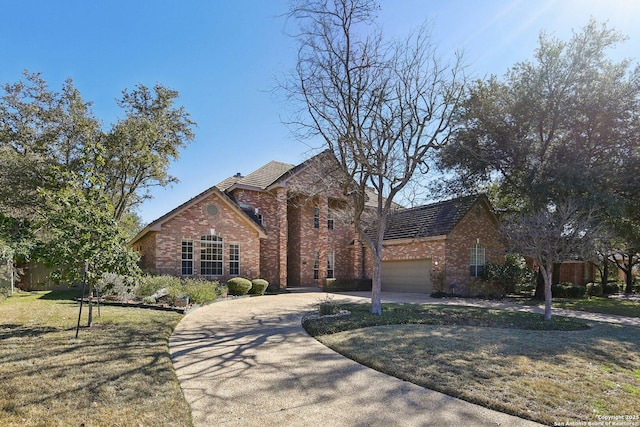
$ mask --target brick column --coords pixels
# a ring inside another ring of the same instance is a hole
[[[278,188],[276,191],[277,215],[278,221],[278,275],[280,288],[287,288],[287,238],[288,232],[287,209],[287,196],[285,188]]]
[[[326,197],[320,197],[318,201],[319,215],[318,243],[319,259],[320,263],[319,268],[319,276],[321,280],[327,277],[327,261],[329,248],[328,245],[328,230],[327,226],[328,212],[328,205]]]
[[[363,272],[364,268],[363,264],[363,256],[360,237],[356,230],[354,234],[353,250],[352,259],[353,259],[352,272],[353,278],[358,279],[363,277]]]

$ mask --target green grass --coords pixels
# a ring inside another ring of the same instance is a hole
[[[535,330],[583,330],[589,327],[586,322],[559,316],[553,316],[552,321],[548,322],[539,314],[470,307],[436,305],[426,304],[385,304],[382,316],[371,314],[366,304],[343,304],[338,308],[350,311],[352,315],[345,317],[324,317],[305,322],[304,326],[312,336],[322,335],[371,326],[407,324],[478,326],[501,328],[511,328]]]
[[[75,339],[79,304],[72,299],[77,291],[53,292],[38,292],[20,293],[0,303],[0,426],[112,426],[157,425],[187,426],[192,425],[191,415],[171,363],[168,348],[168,338],[181,317],[178,313],[129,308],[101,306],[99,318],[97,308],[93,310],[94,325],[90,328],[82,327],[79,332],[79,339]],[[82,326],[87,323],[87,309],[86,304],[83,311]]]
[[[591,297],[579,299],[553,299],[553,306],[558,308],[596,313],[616,315],[631,317],[640,317],[640,302],[621,299],[615,299],[599,297]],[[535,305],[544,305],[538,301],[535,301]]]
[[[368,304],[340,306],[352,312],[348,316],[305,319],[304,324],[308,331],[327,346],[365,365],[416,384],[494,409],[547,424],[583,421],[598,421],[597,415],[638,414],[640,381],[640,328],[581,321],[554,316],[553,322],[543,322],[540,315],[518,312],[504,312],[479,308],[401,304],[386,304],[382,317],[368,314]]]

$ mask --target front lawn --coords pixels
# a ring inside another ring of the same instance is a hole
[[[512,312],[465,307],[399,304],[385,304],[383,316],[370,315],[368,304],[358,305],[352,304],[338,307],[352,312],[347,316],[312,318],[304,320],[305,328],[321,342],[348,357],[370,367],[416,384],[494,409],[547,424],[575,422],[598,422],[601,416],[640,415],[640,328],[579,321],[555,316],[552,322],[544,322],[539,314]]]
[[[558,308],[606,314],[617,315],[631,317],[640,317],[640,302],[631,300],[597,297],[589,297],[587,298],[578,298],[574,299],[564,298],[554,298],[552,302],[554,307]],[[532,301],[532,304],[543,306],[544,303],[537,301]]]
[[[173,312],[106,306],[100,308],[100,318],[94,307],[94,327],[81,329],[77,340],[75,336],[79,304],[72,299],[78,292],[38,292],[20,293],[0,303],[0,426],[113,426],[158,425],[187,426],[192,425],[190,410],[180,387],[169,356],[168,338],[182,316]],[[86,325],[88,311],[84,306],[82,324]]]

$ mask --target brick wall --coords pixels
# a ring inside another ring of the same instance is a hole
[[[133,249],[138,252],[141,256],[139,263],[140,268],[144,271],[156,271],[156,250],[157,252],[156,243],[156,232],[150,231],[152,232],[147,233],[144,237],[137,242]]]
[[[478,241],[480,246],[485,248],[485,264],[494,263],[500,263],[504,261],[505,249],[501,242],[493,215],[489,210],[485,203],[479,202],[467,213],[446,239],[446,246],[444,282],[447,287],[455,284],[455,292],[465,294],[468,290],[468,286],[474,279],[470,273],[470,256],[471,250]]]
[[[240,250],[240,276],[251,279],[259,277],[259,262],[260,241],[257,231],[248,224],[244,219],[240,219],[237,213],[229,207],[227,203],[214,194],[186,209],[162,224],[161,230],[156,236],[156,253],[155,270],[161,274],[181,275],[181,252],[183,239],[193,241],[194,255],[194,277],[200,276],[200,238],[211,234],[223,238],[223,275],[210,278],[226,281],[229,277],[229,244],[239,244]],[[206,208],[211,204],[217,206],[218,210],[217,215],[211,217]]]
[[[260,277],[266,279],[270,284],[277,285],[281,285],[280,280],[280,257],[278,241],[279,232],[282,221],[278,217],[279,212],[278,203],[275,192],[265,191],[263,192],[244,189],[235,189],[232,194],[239,203],[249,205],[254,209],[258,207],[259,213],[263,219],[262,225],[266,232],[267,236],[259,241],[260,251],[258,268]]]
[[[294,285],[319,285],[328,275],[328,255],[333,252],[334,266],[333,278],[353,278],[359,276],[354,267],[352,242],[356,233],[350,220],[351,216],[337,182],[327,178],[326,164],[321,163],[308,166],[286,181],[288,192],[288,231],[289,239],[288,260],[290,277],[287,279]],[[316,251],[319,255],[319,279],[314,279],[314,263]],[[314,227],[314,208],[319,208],[318,228]],[[330,210],[332,212],[333,228],[329,228],[328,223]]]
[[[569,282],[579,286],[583,286],[590,282],[595,281],[595,268],[593,264],[581,262],[566,262],[559,265],[559,270],[557,274],[558,278],[554,278],[554,283],[558,282]]]
[[[445,240],[444,236],[436,236],[416,241],[399,241],[395,242],[391,241],[385,242],[385,246],[383,249],[383,261],[392,260],[408,260],[431,259],[432,263],[431,279],[432,283],[432,289],[440,291],[443,285],[442,280],[446,264],[445,251]]]

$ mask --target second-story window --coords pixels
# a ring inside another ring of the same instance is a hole
[[[334,228],[334,215],[332,210],[330,209],[329,208],[327,219],[327,227],[329,230],[333,230]]]
[[[318,207],[315,207],[314,210],[314,218],[313,220],[314,228],[319,228],[320,218],[320,211]]]

